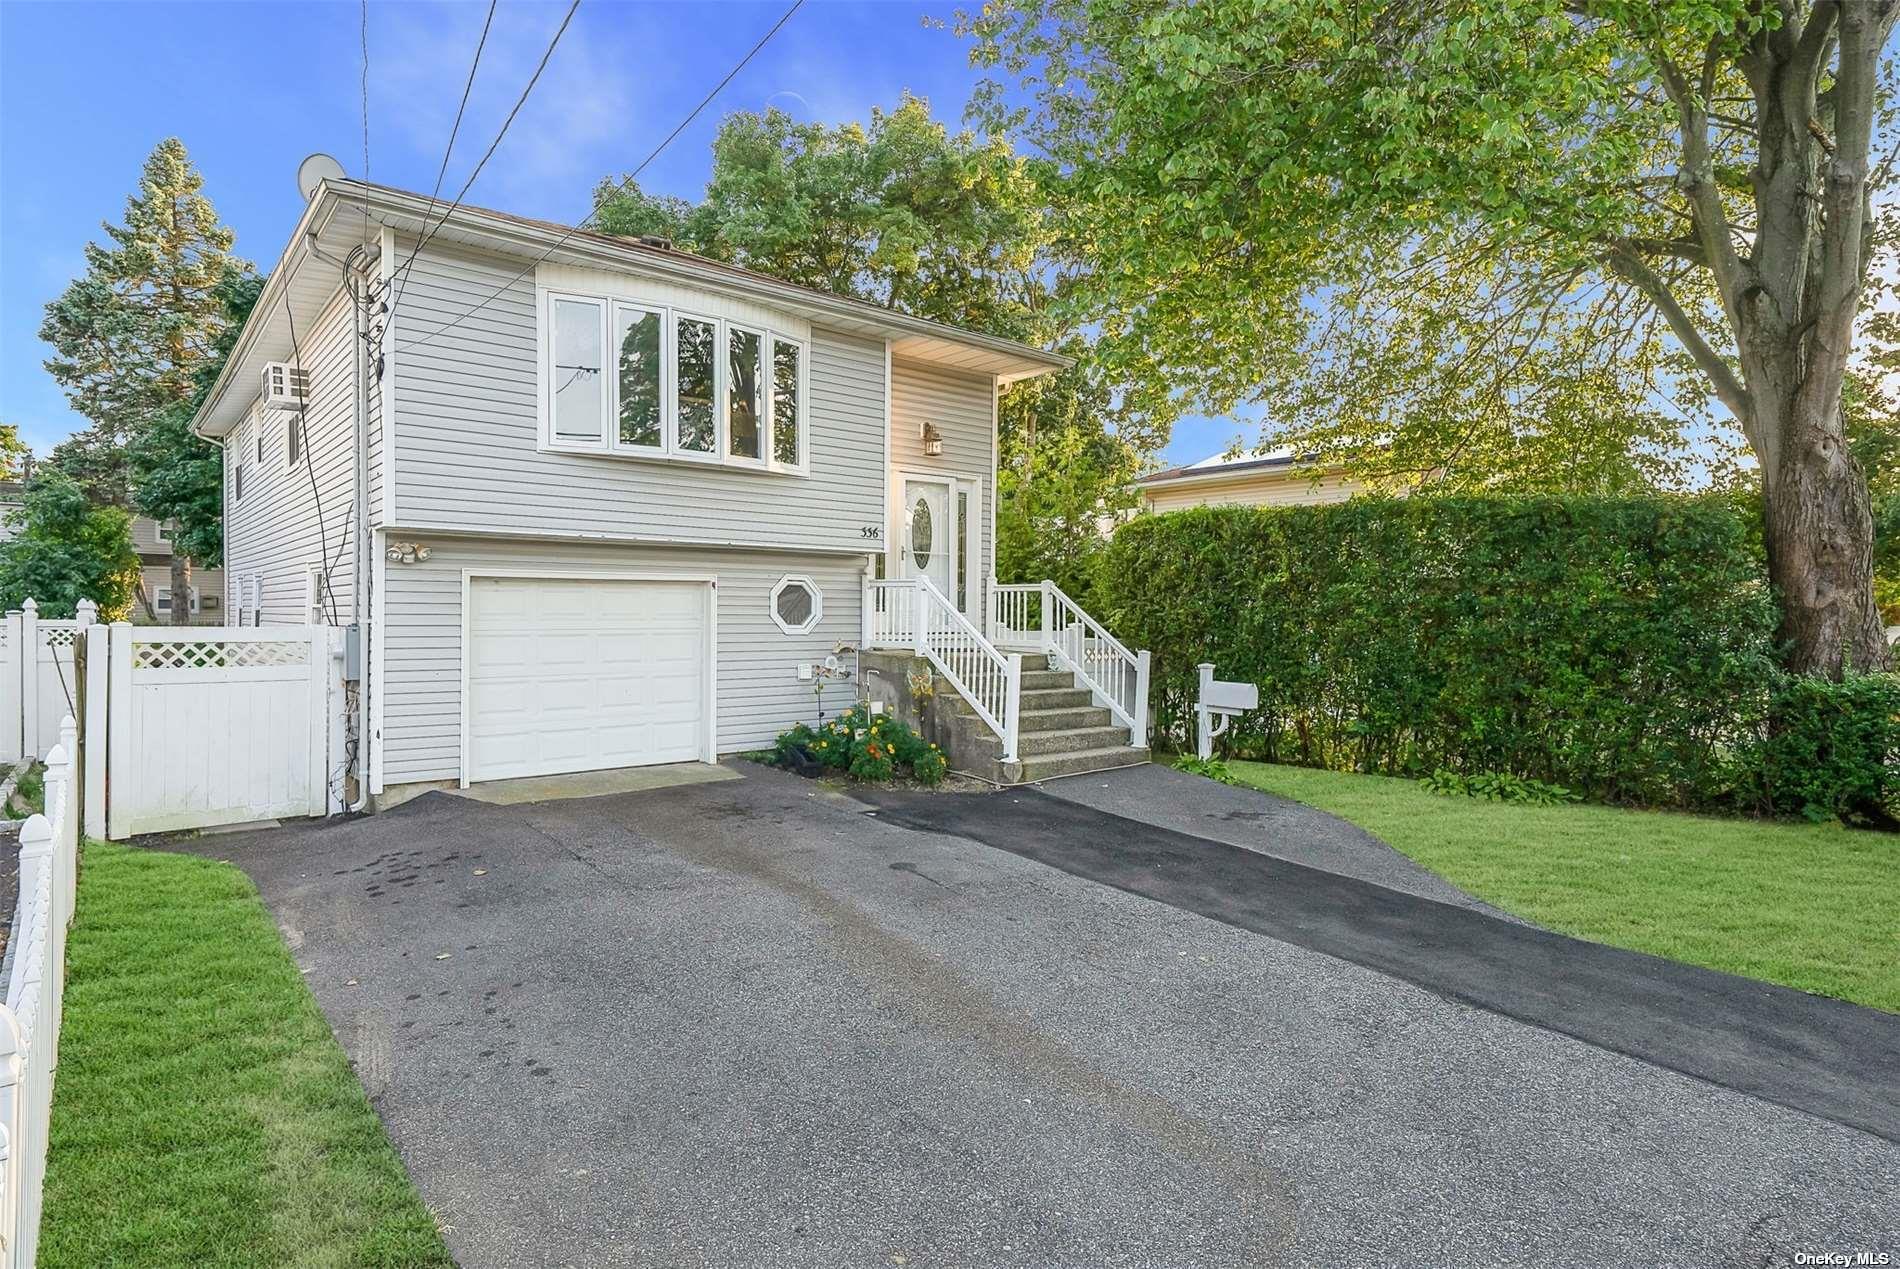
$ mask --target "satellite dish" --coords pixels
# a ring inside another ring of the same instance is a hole
[[[300,193],[307,202],[313,196],[322,181],[344,179],[345,172],[341,164],[333,157],[325,153],[318,152],[310,155],[301,162],[297,172],[297,182]]]

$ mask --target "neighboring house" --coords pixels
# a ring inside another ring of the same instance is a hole
[[[132,543],[141,560],[141,596],[135,597],[131,617],[135,624],[171,624],[171,547],[168,528],[147,516],[134,516],[131,525]],[[220,569],[193,568],[191,624],[218,625],[223,621],[223,573]],[[0,541],[10,540],[16,533],[8,518],[20,504],[23,481],[0,481]]]
[[[1005,384],[1068,364],[1036,347],[954,329],[671,249],[342,179],[320,183],[193,428],[224,445],[227,611],[234,624],[319,622],[358,627],[349,672],[369,739],[361,774],[385,803],[423,787],[721,756],[768,746],[781,730],[852,702],[848,681],[827,689],[826,660],[898,636],[925,587],[904,579],[901,614],[887,595],[901,579],[924,575],[943,599],[925,636],[904,627],[900,638],[951,666],[951,642],[980,696],[1001,680],[985,597],[991,595],[997,395]],[[996,710],[998,746],[1040,724],[1020,682]]]
[[[142,595],[135,599],[132,620],[136,624],[171,624],[173,605],[170,526],[141,515],[133,518],[131,529],[134,547],[140,557]],[[224,574],[222,569],[194,566],[191,574],[190,625],[224,625]]]
[[[1340,471],[1301,460],[1289,450],[1232,458],[1219,454],[1192,464],[1157,472],[1136,481],[1146,510],[1161,512],[1213,505],[1314,505],[1344,501],[1369,488]]]

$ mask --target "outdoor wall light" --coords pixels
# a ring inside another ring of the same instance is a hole
[[[943,452],[943,438],[933,422],[925,422],[922,426],[921,434],[925,456],[932,457],[942,456]]]
[[[386,550],[386,558],[389,562],[401,564],[411,564],[425,561],[430,558],[432,551],[427,545],[411,542],[391,542]]]

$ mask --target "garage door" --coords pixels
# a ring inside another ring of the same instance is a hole
[[[707,756],[711,586],[689,582],[478,577],[469,580],[468,779],[485,780],[701,759]]]

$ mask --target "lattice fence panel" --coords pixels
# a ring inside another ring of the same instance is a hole
[[[287,666],[309,664],[310,643],[303,641],[255,642],[233,642],[208,640],[158,643],[135,643],[132,655],[133,669],[152,671]]]

